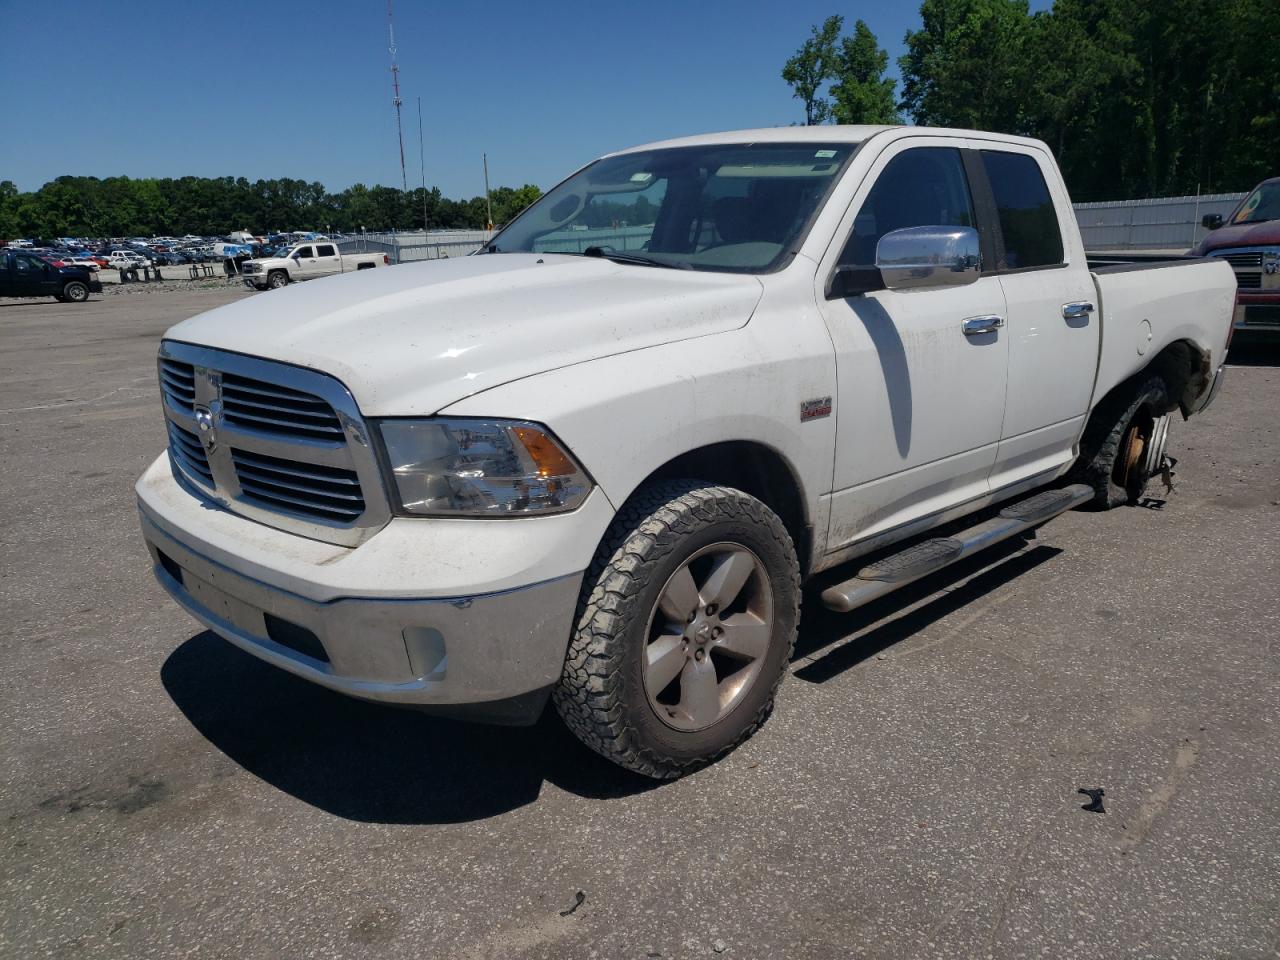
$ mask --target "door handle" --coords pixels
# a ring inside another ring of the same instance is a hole
[[[1063,318],[1068,320],[1077,319],[1087,319],[1089,315],[1094,312],[1095,308],[1093,302],[1081,301],[1065,303],[1062,307],[1062,314]]]
[[[986,315],[966,319],[962,321],[962,329],[965,336],[976,336],[993,332],[1004,325],[1004,318],[997,315]]]

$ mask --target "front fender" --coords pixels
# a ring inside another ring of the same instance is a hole
[[[457,402],[441,411],[441,415],[530,419],[547,425],[585,466],[614,506],[620,506],[652,472],[682,454],[718,443],[748,440],[776,451],[791,468],[800,489],[804,517],[818,517],[818,499],[830,489],[836,418],[829,416],[801,421],[802,403],[834,395],[835,370],[828,344],[814,338],[813,351],[795,348],[806,340],[793,328],[787,347],[772,343],[765,327],[753,324],[739,330],[605,358],[514,381]]]

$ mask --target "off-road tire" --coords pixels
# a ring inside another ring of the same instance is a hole
[[[274,270],[269,273],[267,286],[272,289],[277,289],[287,285],[291,282],[287,273],[282,270]]]
[[[1069,475],[1070,481],[1088,484],[1095,490],[1095,497],[1088,505],[1094,509],[1104,510],[1139,502],[1151,477],[1138,467],[1124,487],[1116,481],[1117,466],[1129,427],[1140,417],[1158,417],[1170,409],[1169,391],[1165,379],[1149,373],[1104,399],[1092,414],[1081,441],[1081,454]]]
[[[657,779],[676,779],[721,758],[756,732],[772,711],[775,695],[793,651],[800,606],[800,579],[794,544],[780,519],[762,502],[736,489],[690,479],[658,482],[643,488],[629,499],[610,526],[585,576],[563,674],[552,696],[564,724],[588,747],[623,767]],[[669,576],[700,548],[719,542],[739,543],[754,552],[766,569],[773,596],[773,632],[758,675],[739,703],[708,728],[691,732],[670,729],[656,714],[643,688],[642,663],[650,615]]]
[[[82,303],[88,300],[89,294],[89,290],[87,285],[80,281],[70,281],[64,285],[59,299],[65,302]]]

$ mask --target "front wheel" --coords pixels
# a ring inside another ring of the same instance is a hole
[[[89,294],[88,286],[84,283],[79,281],[71,281],[64,285],[60,299],[68,302],[79,303],[87,301]]]
[[[280,288],[286,285],[290,282],[289,278],[286,272],[282,270],[277,270],[270,273],[268,281],[268,286],[273,289]]]
[[[794,546],[782,522],[764,503],[736,489],[689,480],[654,483],[633,496],[616,517],[584,579],[575,630],[553,702],[568,727],[590,748],[624,767],[661,780],[678,777],[718,759],[752,735],[767,718],[794,645],[799,612],[799,571]]]

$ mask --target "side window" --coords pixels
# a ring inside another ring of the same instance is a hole
[[[331,245],[317,245],[317,257],[332,257],[336,255],[335,247]]]
[[[299,258],[312,258],[314,255],[310,246],[305,246],[297,249],[295,256]]]
[[[1063,262],[1064,249],[1059,222],[1048,188],[1038,164],[1031,155],[983,150],[981,155],[994,197],[1003,238],[1004,256],[1003,269],[1015,269],[1058,265]]]
[[[866,267],[874,266],[877,244],[883,235],[893,230],[919,226],[975,226],[973,206],[960,152],[954,148],[921,147],[907,150],[892,159],[878,176],[870,192],[856,216],[852,232],[840,257],[839,264]]]
[[[16,269],[21,273],[34,273],[41,272],[46,264],[44,262],[33,257],[21,255],[15,255],[14,262]]]

